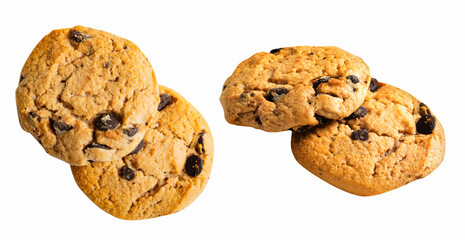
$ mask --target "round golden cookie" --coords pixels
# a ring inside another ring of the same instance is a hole
[[[226,120],[232,124],[249,126],[271,132],[283,131],[306,125],[317,125],[322,117],[333,119],[340,119],[348,116],[360,106],[365,98],[370,81],[369,69],[362,59],[337,47],[320,47],[298,46],[271,50],[270,53],[260,52],[239,64],[235,71],[225,82],[220,99]]]
[[[159,97],[156,79],[149,61],[135,44],[125,39],[106,32],[80,26],[67,29],[58,29],[45,36],[32,51],[21,72],[19,85],[16,91],[16,98],[19,120],[22,128],[33,135],[48,153],[72,165],[87,165],[90,161],[106,161],[126,155],[134,149],[143,137],[151,120],[155,121]]]
[[[329,120],[320,126],[304,129],[299,132],[294,132],[292,136],[292,151],[297,161],[308,170],[325,181],[345,191],[358,195],[366,196],[380,194],[402,186],[408,183],[426,176],[439,166],[443,159],[445,150],[445,138],[442,126],[428,107],[406,92],[390,85],[379,83],[379,85],[370,87],[375,92],[370,92],[362,106],[349,117],[343,120]]]
[[[88,166],[72,166],[71,169],[77,184],[84,193],[99,207],[113,216],[124,219],[147,219],[169,214],[182,210],[198,197],[206,185],[211,171],[213,156],[213,139],[207,123],[198,111],[183,97],[169,88],[159,86],[161,95],[160,112],[160,117],[154,128],[148,129],[142,142],[136,150],[128,155],[110,162],[95,162]]]

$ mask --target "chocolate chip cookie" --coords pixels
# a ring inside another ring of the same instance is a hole
[[[48,153],[73,165],[85,165],[92,161],[107,161],[125,156],[136,148],[152,121],[156,121],[157,107],[160,100],[156,79],[149,61],[135,44],[125,39],[106,32],[80,26],[71,28],[55,30],[43,38],[33,50],[22,69],[16,94],[17,109],[20,123],[22,128],[33,135]]]
[[[292,151],[297,161],[308,170],[325,181],[341,189],[354,194],[366,196],[379,194],[402,186],[408,183],[426,176],[439,166],[443,159],[445,148],[445,138],[442,126],[430,109],[411,95],[401,89],[373,80],[370,88],[370,92],[362,105],[350,116],[342,120],[330,120],[320,126],[308,128],[292,133]]]
[[[308,125],[312,126],[320,124],[325,119],[341,119],[350,115],[361,105],[367,93],[371,79],[368,66],[358,57],[337,47],[317,47],[302,46],[274,49],[269,53],[261,52],[240,63],[232,75],[225,82],[220,100],[223,107],[226,120],[232,124],[252,127],[272,132],[294,129]]]
[[[179,94],[168,88],[160,86],[160,93],[161,102],[158,108],[160,112],[160,117],[154,128],[148,129],[143,139],[135,150],[128,155],[110,162],[95,162],[87,166],[72,166],[71,169],[77,184],[86,195],[98,206],[105,211],[116,217],[124,219],[143,219],[156,217],[180,211],[197,198],[204,188],[209,178],[213,157],[213,139],[207,123],[196,109]]]

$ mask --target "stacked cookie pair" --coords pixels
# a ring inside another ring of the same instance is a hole
[[[180,211],[198,197],[208,181],[213,159],[213,141],[208,125],[200,113],[182,96],[169,88],[158,85],[151,65],[139,48],[130,41],[106,32],[80,26],[69,29],[54,30],[40,41],[27,60],[22,70],[16,96],[18,114],[21,127],[33,135],[49,154],[70,164],[77,185],[96,205],[114,216],[124,219],[140,219],[151,218]]]
[[[291,147],[295,158],[306,169],[325,181],[341,189],[354,194],[365,196],[380,194],[399,187],[429,174],[443,161],[445,147],[444,131],[440,123],[428,107],[406,92],[393,86],[379,82],[370,76],[369,68],[362,59],[337,47],[313,47],[301,46],[275,49],[267,53],[261,52],[240,63],[232,75],[225,82],[220,99],[226,119],[229,123],[244,126],[248,126],[270,132],[292,131]]]

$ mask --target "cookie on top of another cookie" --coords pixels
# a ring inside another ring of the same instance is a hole
[[[232,124],[251,127],[271,132],[292,130],[291,146],[295,159],[305,168],[320,178],[341,189],[354,194],[366,196],[380,194],[399,187],[427,175],[437,168],[444,158],[445,148],[445,138],[442,126],[429,108],[401,89],[380,82],[370,76],[369,68],[362,59],[337,47],[316,47],[301,46],[273,49],[268,53],[260,52],[239,64],[233,74],[225,81],[220,98],[226,120]]]
[[[136,45],[128,40],[103,31],[80,26],[55,30],[43,38],[33,50],[22,69],[16,95],[17,109],[21,127],[35,138],[49,154],[71,165],[72,172],[79,187],[100,208],[116,217],[124,219],[146,219],[174,213],[183,209],[196,199],[205,187],[209,178],[213,159],[213,139],[209,128],[204,118],[187,100],[173,90],[160,86],[160,92],[152,67],[146,57]]]

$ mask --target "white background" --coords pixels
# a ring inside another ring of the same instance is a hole
[[[465,211],[464,182],[464,99],[465,45],[464,28],[465,18],[463,1],[361,1],[231,1],[227,3],[218,1],[165,1],[161,3],[136,1],[2,1],[0,8],[0,66],[2,82],[1,93],[1,161],[0,234],[2,239],[285,239],[464,239]],[[53,29],[70,27],[80,25],[107,31],[128,39],[137,44],[152,63],[159,83],[174,89],[188,99],[204,116],[211,127],[215,142],[215,159],[210,181],[202,195],[186,209],[176,214],[143,221],[126,221],[115,218],[96,207],[79,189],[74,181],[68,165],[47,155],[33,137],[21,130],[17,119],[14,94],[24,62],[39,40]],[[370,66],[372,75],[378,79],[406,90],[428,105],[442,123],[446,131],[447,150],[443,164],[429,176],[393,191],[373,197],[359,197],[334,188],[303,169],[293,158],[290,147],[290,132],[272,133],[226,124],[218,98],[224,81],[241,61],[260,51],[268,51],[274,48],[295,45],[335,45],[359,56]]]

